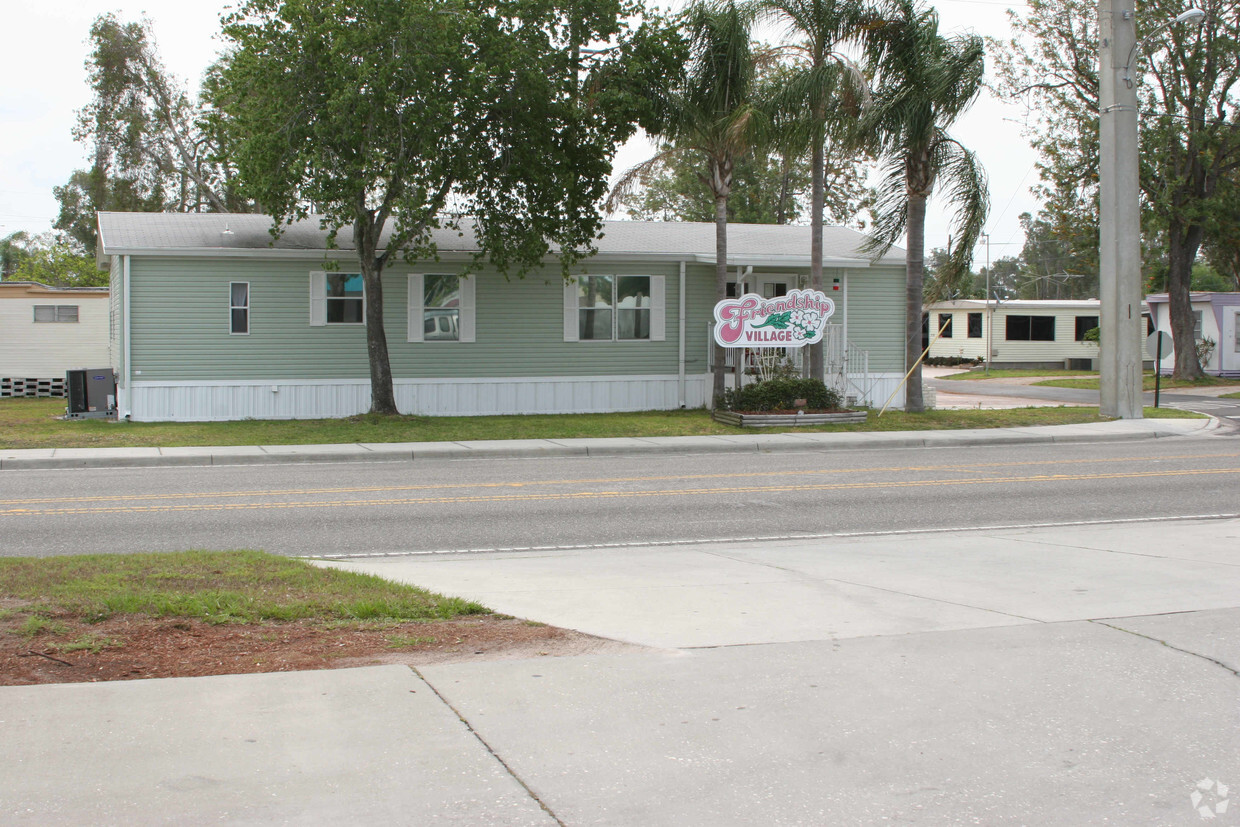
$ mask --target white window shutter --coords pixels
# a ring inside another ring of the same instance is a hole
[[[569,342],[579,341],[578,299],[578,287],[575,280],[564,283],[564,341]]]
[[[309,275],[309,302],[310,326],[326,326],[326,273],[322,271],[312,271]]]
[[[407,342],[424,342],[424,276],[420,274],[409,274],[408,280]]]
[[[475,342],[475,292],[477,279],[473,274],[460,279],[459,322],[459,342]]]
[[[651,301],[650,322],[650,341],[665,341],[666,335],[666,276],[650,276]]]

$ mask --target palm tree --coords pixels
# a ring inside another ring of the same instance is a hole
[[[867,16],[860,4],[846,0],[754,0],[755,13],[785,24],[796,41],[784,50],[793,55],[790,73],[785,76],[781,91],[772,101],[779,124],[776,131],[791,154],[800,155],[808,149],[811,157],[811,289],[823,290],[822,240],[825,193],[825,160],[827,139],[842,137],[852,119],[859,115],[862,102],[869,97],[862,71],[836,49],[844,42],[856,39],[862,31]],[[810,377],[823,379],[823,347],[820,341],[810,349]]]
[[[716,302],[726,298],[727,264],[727,204],[732,188],[735,164],[751,150],[758,133],[759,121],[753,100],[756,71],[750,36],[751,16],[732,2],[722,3],[696,2],[684,11],[682,22],[692,54],[684,76],[665,102],[664,128],[659,135],[667,149],[624,173],[609,195],[606,211],[613,212],[626,197],[675,153],[693,153],[705,164],[701,177],[714,195],[716,235]],[[724,393],[725,351],[715,344],[713,398],[718,399]]]
[[[924,411],[920,368],[924,269],[924,230],[927,201],[937,189],[955,209],[948,264],[942,277],[950,281],[968,277],[972,253],[984,226],[989,206],[986,178],[975,155],[945,131],[973,103],[982,86],[984,55],[982,39],[974,35],[945,38],[939,34],[937,12],[915,6],[915,0],[889,0],[867,41],[866,52],[878,81],[872,106],[862,119],[863,132],[871,134],[884,172],[876,198],[874,233],[864,249],[877,257],[906,235],[906,368],[911,371],[906,388],[906,411]]]

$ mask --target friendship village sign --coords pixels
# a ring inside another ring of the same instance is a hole
[[[835,309],[834,301],[821,291],[795,289],[780,297],[765,299],[755,294],[746,294],[738,298],[725,299],[714,306],[714,339],[717,344],[726,348],[797,348],[821,341],[828,321]]]

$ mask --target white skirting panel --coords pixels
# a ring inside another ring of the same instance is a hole
[[[557,413],[580,413],[675,409],[680,407],[679,378],[675,376],[534,377],[455,380],[395,380],[394,387],[398,409],[403,413],[446,416]],[[366,412],[370,406],[370,386],[367,380],[302,380],[283,382],[134,382],[124,406],[133,421],[223,421],[245,419],[306,419],[346,417]],[[705,406],[710,381],[704,376],[685,377],[685,407],[693,408]]]
[[[866,375],[856,374],[849,374],[846,396],[855,397],[857,406],[881,408],[895,391],[895,396],[890,400],[889,407],[896,408],[903,408],[905,399],[904,390],[901,385],[904,375],[900,373],[871,373]]]

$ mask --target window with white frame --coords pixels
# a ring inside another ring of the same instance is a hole
[[[248,282],[230,282],[230,334],[239,335],[249,335],[249,328],[250,294]]]
[[[77,323],[79,319],[79,307],[75,305],[34,305],[33,314],[33,322],[38,323]]]
[[[581,275],[565,287],[565,341],[663,341],[665,336],[665,276],[594,275]]]
[[[1240,353],[1240,311],[1236,311],[1234,318],[1234,336],[1235,342],[1234,344],[1236,353]]]
[[[621,340],[650,339],[650,276],[629,276],[591,275],[578,278],[578,340]]]
[[[460,306],[461,300],[460,277],[454,274],[426,274],[423,280],[423,340],[428,342],[433,341],[460,341]]]
[[[364,286],[361,274],[326,273],[326,324],[364,324]]]
[[[365,323],[365,294],[363,277],[359,274],[312,271],[309,275],[309,320],[311,326],[360,325]]]
[[[442,274],[414,274],[408,275],[408,293],[407,342],[471,343],[475,342],[475,303],[476,275]]]
[[[1203,337],[1203,311],[1198,310],[1193,312],[1194,322],[1194,328],[1193,333],[1195,341],[1200,341]]]

